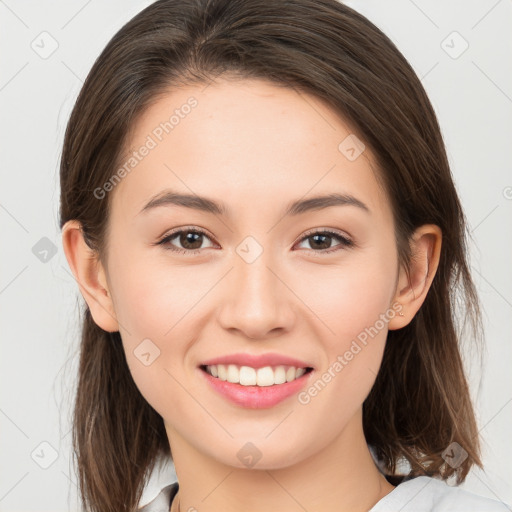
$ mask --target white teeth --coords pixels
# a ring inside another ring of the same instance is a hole
[[[233,383],[238,383],[239,381],[239,372],[238,368],[234,365],[229,364],[227,370],[227,381]]]
[[[281,384],[286,382],[286,371],[284,366],[278,366],[274,371],[274,383],[277,384]]]
[[[262,367],[264,368],[259,368],[257,371],[257,385],[260,386],[269,386],[274,385],[274,373],[271,367]]]
[[[242,385],[247,386],[252,385],[256,385],[257,381],[257,375],[255,369],[247,366],[241,366],[239,373],[239,380],[238,382]]]
[[[226,381],[227,379],[227,371],[225,366],[223,365],[217,365],[218,377],[221,380]],[[213,372],[209,371],[211,372],[213,376]]]
[[[206,367],[206,371],[211,375],[221,380],[239,384],[245,386],[251,386],[255,385],[265,387],[292,381],[300,377],[305,374],[306,369],[280,365],[275,367],[268,366],[256,369],[248,366],[238,366],[233,364],[225,365],[220,364],[218,365],[211,365]]]

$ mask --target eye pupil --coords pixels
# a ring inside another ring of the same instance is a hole
[[[329,244],[331,238],[329,235],[323,234],[316,234],[311,237],[314,241],[316,246],[317,246],[316,248],[322,249],[331,247],[330,246],[330,242]],[[325,243],[325,239],[329,239],[328,240],[327,244]],[[324,239],[322,243],[321,239]],[[316,242],[319,242],[320,239],[320,242],[319,244]],[[318,245],[320,245],[320,247],[318,247]]]
[[[200,248],[202,243],[202,239],[201,239],[203,235],[201,233],[189,232],[183,232],[180,237],[180,242],[183,247],[190,249],[196,249]],[[188,246],[189,243],[193,247]],[[198,240],[200,242],[197,244]]]

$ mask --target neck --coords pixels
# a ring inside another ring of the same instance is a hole
[[[226,465],[198,451],[184,440],[178,433],[167,426],[174,462],[179,483],[179,502],[181,511],[196,510],[203,512],[230,512],[234,511],[259,512],[269,510],[279,510],[283,512],[301,512],[308,510],[366,512],[394,488],[376,467],[364,437],[361,421],[361,415],[357,414],[349,423],[340,435],[319,452],[291,466],[272,469],[243,469]]]

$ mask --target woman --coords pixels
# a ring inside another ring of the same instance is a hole
[[[385,511],[507,510],[505,505],[447,485],[442,479],[462,483],[473,464],[481,467],[478,432],[458,346],[454,298],[464,297],[464,313],[478,335],[478,302],[467,264],[464,216],[451,176],[439,127],[429,100],[413,70],[389,39],[364,17],[334,0],[246,0],[184,1],[159,0],[137,15],[113,37],[94,65],[80,93],[66,130],[61,167],[61,224],[65,254],[86,302],[73,432],[83,506],[90,511],[176,510]],[[173,485],[169,462],[172,455],[178,482]]]

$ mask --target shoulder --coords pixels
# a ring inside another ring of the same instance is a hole
[[[461,488],[447,485],[444,481],[432,477],[420,476],[403,482],[376,504],[369,512],[416,512],[505,512],[510,511],[510,507],[503,502],[477,495]]]

